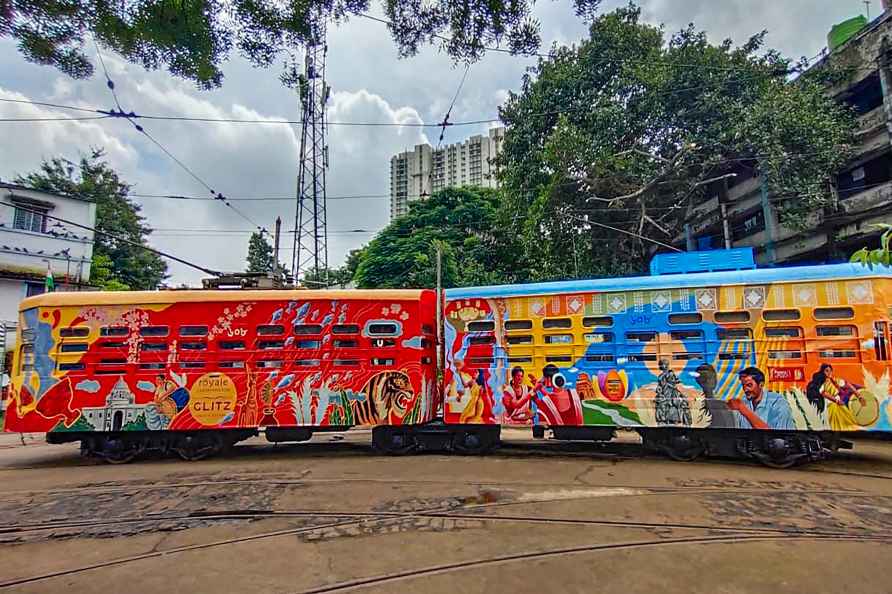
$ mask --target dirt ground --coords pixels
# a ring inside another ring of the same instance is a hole
[[[506,432],[504,448],[487,457],[442,456],[384,457],[371,451],[368,432],[318,436],[308,443],[275,447],[257,438],[237,447],[227,456],[195,463],[157,457],[118,467],[79,458],[77,445],[50,446],[39,436],[0,434],[0,592],[188,593],[209,592],[498,592],[747,593],[892,592],[892,442],[864,441],[830,461],[792,470],[772,470],[752,464],[717,460],[682,463],[644,454],[630,435],[608,445],[531,441],[524,432]]]

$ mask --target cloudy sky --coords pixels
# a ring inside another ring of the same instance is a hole
[[[413,58],[399,60],[384,25],[357,17],[329,33],[328,80],[333,89],[328,116],[330,121],[433,122],[441,120],[464,71],[432,47]],[[288,125],[167,122],[143,122],[149,133],[217,190],[232,198],[265,200],[233,202],[248,217],[271,229],[276,216],[282,216],[284,230],[293,229],[294,202],[295,196],[299,130]],[[93,122],[0,123],[0,179],[7,180],[37,168],[42,159],[61,155],[73,159],[91,147],[104,147],[109,163],[134,187],[133,193],[207,197],[207,190],[122,119]],[[437,137],[437,130],[414,127],[330,127],[330,168],[328,175],[329,254],[332,267],[341,263],[348,251],[370,240],[372,232],[388,223],[389,161],[391,154]],[[814,56],[826,45],[826,33],[834,23],[864,11],[864,2],[852,0],[642,0],[646,20],[675,31],[692,21],[716,42],[729,37],[738,42],[763,29],[769,30],[768,43],[790,57]],[[223,88],[204,92],[161,71],[149,72],[109,54],[104,57],[124,108],[138,113],[240,119],[298,119],[300,114],[296,94],[280,86],[277,69],[254,69],[234,55],[226,67]],[[250,224],[218,202],[137,197],[154,232],[151,242],[156,247],[217,270],[243,270]],[[0,97],[106,108],[114,107],[103,79],[73,80],[52,69],[24,62],[9,39],[0,39]],[[508,89],[515,89],[531,60],[493,53],[472,66],[451,117],[453,121],[493,118]],[[536,9],[545,44],[575,42],[587,32],[567,0],[539,0]],[[22,104],[0,103],[0,117],[56,116],[70,113]],[[202,273],[172,262],[170,283],[198,283]],[[485,130],[486,126],[449,129],[446,142],[455,142]],[[880,11],[880,0],[872,0],[872,17]],[[603,7],[608,10],[625,2],[608,0]],[[291,260],[290,239],[282,259]]]

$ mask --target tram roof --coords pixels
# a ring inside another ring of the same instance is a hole
[[[766,268],[760,269],[628,277],[617,277],[538,283],[455,288],[446,290],[446,299],[491,298],[594,292],[650,290],[712,286],[733,286],[787,282],[802,282],[864,278],[892,278],[892,267],[882,266],[869,267],[859,264],[846,263],[829,265]]]
[[[220,302],[282,301],[339,300],[388,301],[418,301],[426,290],[216,290],[171,290],[169,291],[131,291],[109,292],[94,291],[78,292],[54,292],[28,297],[19,304],[20,311],[36,307],[87,306],[85,305],[107,306],[183,303]]]

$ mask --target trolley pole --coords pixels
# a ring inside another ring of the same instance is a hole
[[[274,264],[273,273],[278,277],[281,269],[279,262],[280,241],[281,225],[281,218],[278,216],[275,222],[274,247]]]
[[[442,273],[442,246],[438,243],[436,247],[436,315],[437,322],[436,329],[437,359],[437,369],[438,375],[444,373],[443,327],[444,323],[443,300]]]

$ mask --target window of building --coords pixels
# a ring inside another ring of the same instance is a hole
[[[732,239],[737,240],[745,238],[765,230],[766,226],[764,213],[761,209],[735,222],[732,228]]]
[[[878,73],[874,72],[869,76],[849,89],[845,94],[839,97],[842,102],[854,109],[857,114],[862,114],[867,113],[883,105],[883,98],[882,87]]]
[[[46,209],[41,209],[30,205],[26,207],[15,207],[13,228],[22,230],[43,233],[46,231]]]
[[[892,177],[892,153],[887,152],[856,167],[839,174],[837,181],[839,197],[844,200],[889,181]]]

